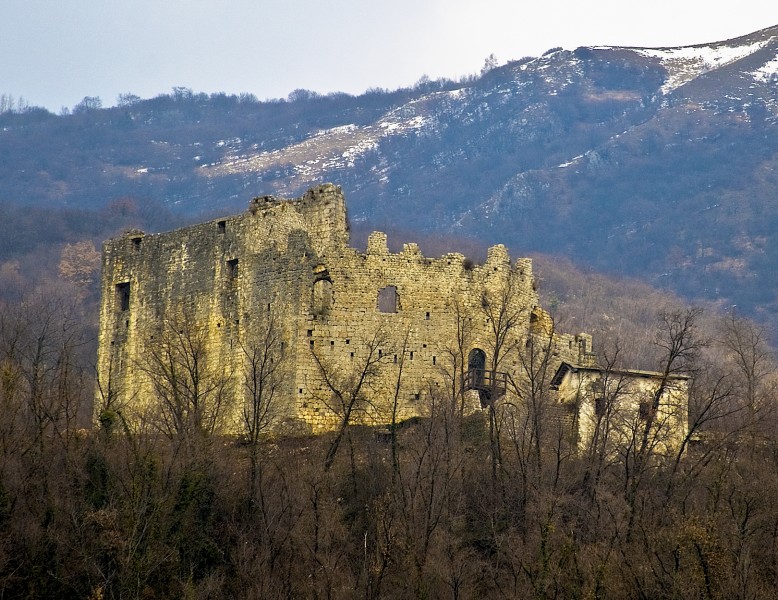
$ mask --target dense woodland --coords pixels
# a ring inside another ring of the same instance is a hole
[[[772,500],[778,490],[778,410],[774,359],[763,329],[733,312],[684,307],[678,300],[641,284],[578,272],[562,260],[540,256],[536,261],[544,300],[561,331],[592,331],[602,364],[679,369],[694,375],[688,436],[675,454],[661,455],[641,440],[641,423],[634,422],[631,442],[615,449],[607,443],[608,419],[602,421],[603,436],[578,453],[550,415],[544,361],[527,361],[523,408],[497,404],[492,414],[462,415],[456,351],[447,365],[451,383],[448,393],[431,394],[423,418],[392,428],[375,429],[352,426],[322,437],[271,438],[266,431],[273,412],[278,347],[272,335],[257,342],[253,382],[248,380],[244,435],[225,438],[195,415],[168,429],[154,420],[129,428],[101,386],[92,427],[97,251],[91,238],[51,245],[33,270],[31,255],[20,255],[19,268],[4,267],[0,312],[0,596],[39,598],[642,598],[768,598],[778,596],[778,507]],[[359,387],[376,365],[366,361],[335,383],[343,397],[359,402]],[[126,226],[130,207],[125,208],[103,216],[112,226]],[[429,240],[424,252],[434,255],[440,241]]]

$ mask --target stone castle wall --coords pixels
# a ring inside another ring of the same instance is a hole
[[[153,409],[156,395],[148,358],[165,336],[195,332],[207,358],[208,375],[223,377],[225,394],[232,402],[223,426],[230,430],[239,430],[246,369],[246,349],[265,337],[270,319],[277,325],[283,345],[283,379],[278,402],[286,417],[315,432],[333,428],[341,418],[324,374],[343,388],[361,372],[371,348],[380,354],[353,419],[359,423],[388,423],[397,398],[397,421],[424,413],[430,395],[451,393],[474,348],[484,351],[487,367],[508,371],[517,366],[515,354],[507,353],[499,365],[494,364],[496,306],[502,305],[513,318],[505,342],[515,350],[532,332],[550,327],[546,314],[539,308],[530,259],[512,262],[504,246],[491,247],[484,265],[474,265],[455,252],[436,259],[424,257],[416,244],[406,244],[400,253],[389,253],[385,234],[373,233],[364,254],[349,246],[344,195],[335,185],[321,185],[295,200],[264,197],[253,199],[246,213],[161,234],[129,233],[104,245],[98,369],[100,380],[98,406],[105,406],[108,398],[134,420]],[[555,353],[568,360],[580,350],[574,337],[556,335]]]

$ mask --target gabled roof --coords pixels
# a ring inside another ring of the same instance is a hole
[[[607,368],[599,366],[588,366],[572,364],[567,362],[562,362],[553,377],[550,384],[551,389],[558,390],[564,378],[568,373],[585,372],[590,372],[603,374],[607,373],[611,375],[621,376],[638,377],[653,379],[658,379],[664,376],[663,372],[633,369],[612,368]],[[678,373],[670,373],[667,378],[677,380],[689,380],[692,378],[690,375]]]

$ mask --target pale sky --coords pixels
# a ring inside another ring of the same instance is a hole
[[[635,2],[627,0],[522,2],[501,0],[30,0],[0,0],[0,92],[59,113],[62,107],[71,108],[86,96],[100,96],[105,107],[115,104],[119,93],[132,93],[147,99],[181,86],[200,92],[252,93],[260,99],[285,97],[297,87],[324,93],[336,91],[358,94],[371,87],[394,88],[411,85],[424,76],[457,78],[480,71],[486,57],[493,53],[500,64],[529,55],[538,56],[551,47],[571,49],[584,45],[675,46],[720,41],[778,24],[778,3],[761,0],[741,0],[723,9],[707,0]]]

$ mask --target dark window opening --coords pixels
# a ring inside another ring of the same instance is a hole
[[[639,418],[642,420],[647,420],[650,415],[652,406],[650,401],[642,401],[639,406]]]
[[[307,330],[307,337],[311,337],[313,333],[313,330],[309,330],[311,329]]]
[[[393,361],[396,365],[398,359],[397,356],[397,354],[395,354],[393,360]]]
[[[398,301],[399,299],[396,286],[387,286],[380,289],[378,293],[377,302],[377,308],[379,312],[386,313],[396,313],[398,309]]]
[[[350,358],[353,359],[354,357],[354,352],[351,352],[350,354]]]
[[[129,310],[130,306],[130,282],[124,282],[116,285],[116,289],[117,305],[120,311],[124,311]]]
[[[414,352],[412,351],[410,351],[409,356],[410,360],[413,360],[414,356]]]
[[[345,342],[347,345],[350,344],[350,339],[346,339]]]
[[[314,340],[310,340],[309,344],[311,348],[313,348],[315,344],[314,345]]]
[[[236,279],[238,275],[238,259],[232,259],[227,261],[227,274],[230,279]]]
[[[430,320],[430,314],[431,313],[427,312],[425,314],[425,320]]]
[[[218,233],[222,234],[226,232],[226,221],[222,220],[217,223]]]
[[[326,315],[332,307],[334,302],[333,285],[329,279],[320,279],[314,282],[312,296],[313,311],[315,315]]]
[[[138,251],[140,249],[142,238],[140,237],[134,237],[136,238],[132,238],[132,242],[134,251]]]
[[[433,356],[432,359],[432,364],[435,365],[436,365],[436,356]]]

